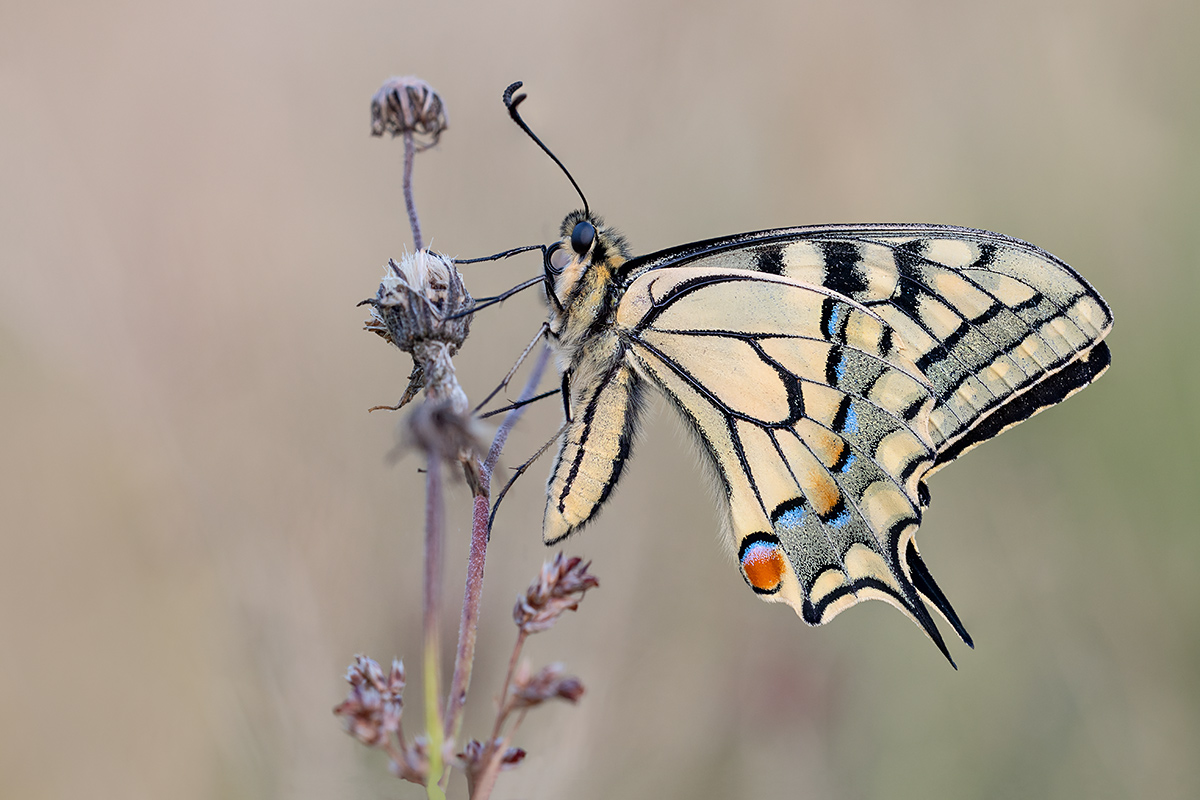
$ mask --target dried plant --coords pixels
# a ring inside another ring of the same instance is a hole
[[[576,557],[568,558],[560,553],[544,564],[539,575],[524,594],[518,598],[513,610],[513,616],[518,632],[491,737],[485,744],[471,740],[459,757],[463,760],[472,797],[487,797],[499,771],[516,764],[525,754],[519,750],[519,759],[508,745],[528,710],[549,700],[560,699],[575,704],[585,691],[579,679],[565,675],[561,664],[551,664],[535,674],[527,661],[518,663],[528,635],[548,630],[565,611],[576,610],[586,591],[599,585],[597,578],[588,572],[589,564]]]
[[[375,407],[397,410],[412,400],[422,388],[426,388],[429,399],[448,401],[458,412],[466,412],[467,400],[455,377],[452,358],[468,336],[474,301],[464,287],[461,275],[449,258],[423,249],[413,254],[405,254],[399,263],[389,259],[383,278],[375,296],[361,302],[371,307],[371,315],[364,327],[412,356],[414,364],[409,385],[400,401],[394,406]]]
[[[582,683],[554,663],[536,672],[519,658],[528,635],[550,629],[565,611],[576,610],[585,593],[599,584],[582,560],[558,555],[546,563],[527,591],[518,598],[513,615],[518,631],[491,734],[486,742],[470,740],[458,750],[464,707],[470,685],[492,509],[489,481],[509,433],[536,390],[550,353],[543,347],[517,403],[508,411],[484,458],[477,426],[455,374],[452,359],[467,337],[474,304],[452,259],[424,249],[412,191],[413,154],[436,143],[446,127],[445,104],[432,87],[416,78],[393,78],[386,82],[372,100],[372,133],[405,137],[404,195],[417,252],[389,262],[375,296],[362,302],[372,308],[365,327],[414,358],[408,386],[398,405],[377,407],[399,410],[424,390],[425,398],[407,418],[406,440],[426,454],[423,627],[424,733],[408,741],[402,726],[406,677],[402,663],[395,660],[387,676],[375,661],[359,654],[345,676],[350,686],[347,698],[333,710],[350,734],[364,745],[387,752],[394,775],[424,786],[429,798],[444,798],[452,766],[464,769],[471,799],[487,800],[500,772],[520,764],[526,752],[509,744],[529,709],[553,699],[576,703],[585,692]],[[439,628],[444,528],[443,465],[460,467],[473,491],[473,527],[455,663],[448,696],[442,702]]]
[[[405,146],[403,190],[416,251],[423,250],[424,244],[412,189],[412,171],[416,152],[434,146],[448,125],[445,106],[439,94],[425,81],[411,76],[389,78],[372,99],[371,108],[372,121],[371,132],[373,136],[381,136],[386,132],[403,137]]]

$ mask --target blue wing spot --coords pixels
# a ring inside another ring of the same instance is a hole
[[[788,528],[799,528],[802,524],[805,511],[803,507],[796,506],[788,509],[781,514],[775,521],[776,526]]]
[[[841,528],[846,526],[850,522],[851,516],[849,509],[843,509],[841,513],[831,520],[828,523],[837,528]]]
[[[848,407],[845,420],[841,430],[847,433],[857,433],[858,427],[857,413],[852,404]]]
[[[857,457],[851,453],[842,465],[838,471],[844,473],[848,471],[852,464],[856,461]]]

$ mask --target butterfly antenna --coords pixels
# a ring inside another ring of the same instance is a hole
[[[507,87],[503,96],[503,100],[511,118],[561,169],[569,180],[583,201],[585,215],[590,215],[588,203],[580,187],[563,163],[554,154],[533,132],[520,116],[517,106],[527,98],[525,93],[513,97],[514,93],[523,85],[523,81],[517,81]]]

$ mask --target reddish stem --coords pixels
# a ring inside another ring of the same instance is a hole
[[[448,734],[456,739],[461,729],[462,709],[471,679],[487,550],[490,533],[488,522],[490,510],[490,482],[493,471],[510,432],[524,412],[524,406],[510,411],[497,431],[487,456],[480,468],[480,494],[474,498],[473,525],[455,667],[445,718],[445,728]],[[525,400],[534,395],[549,361],[550,350],[544,347],[533,367],[519,398]]]

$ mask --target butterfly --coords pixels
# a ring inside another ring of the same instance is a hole
[[[808,625],[824,624],[852,605],[871,598],[888,602],[913,620],[954,664],[928,606],[937,611],[969,647],[973,640],[921,558],[914,538],[929,500],[927,478],[967,451],[1082,389],[1104,372],[1111,359],[1104,339],[1114,320],[1104,300],[1078,273],[1054,256],[1026,242],[982,230],[942,225],[866,224],[795,227],[714,238],[634,258],[624,238],[586,207],[565,216],[559,240],[544,249],[542,280],[549,308],[546,334],[561,372],[566,421],[548,484],[543,539],[557,544],[594,519],[618,484],[637,438],[641,412],[649,392],[661,393],[692,432],[717,481],[726,524],[745,583],[765,601],[788,603]],[[516,112],[518,82],[505,93],[510,115],[541,145]]]

